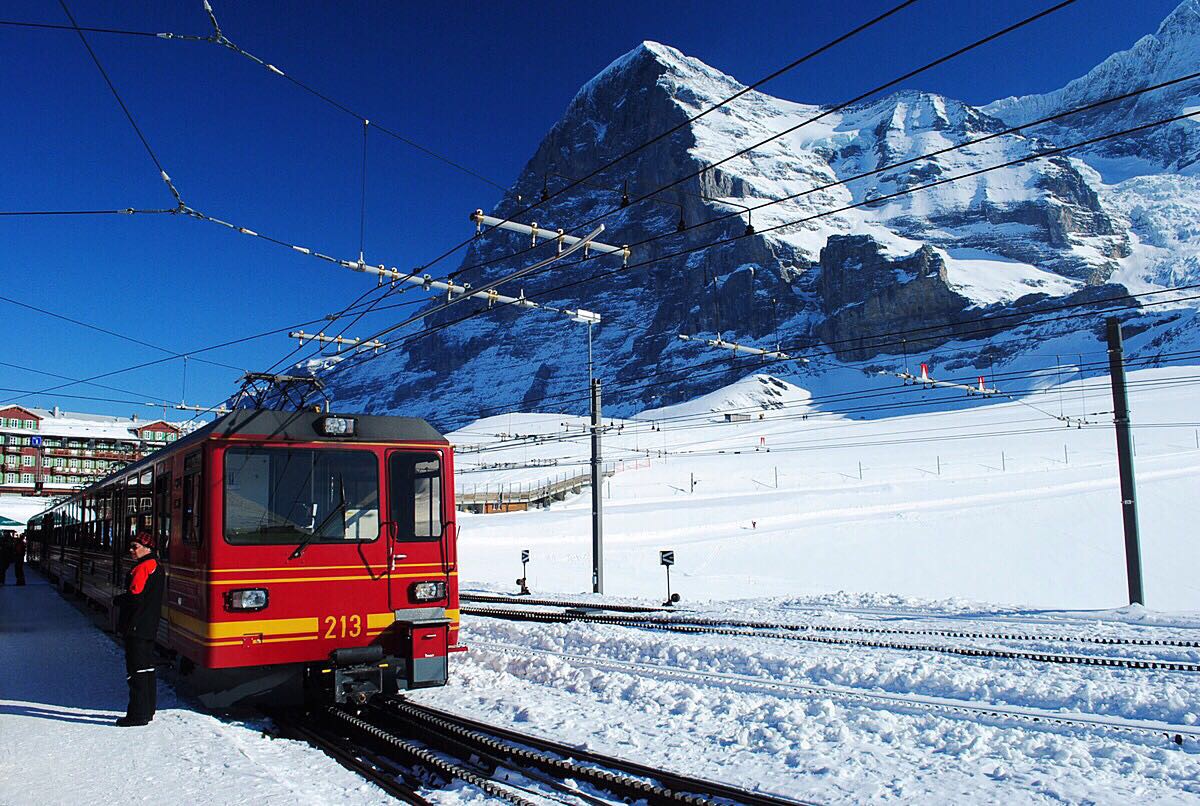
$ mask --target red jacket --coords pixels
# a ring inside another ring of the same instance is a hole
[[[152,639],[156,637],[164,590],[164,574],[161,566],[152,554],[137,562],[126,577],[125,592],[115,598],[118,606],[118,631],[125,637]]]

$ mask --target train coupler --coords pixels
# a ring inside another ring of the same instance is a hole
[[[385,657],[381,646],[337,649],[330,656],[330,663],[323,665],[316,671],[320,686],[326,697],[337,704],[362,705],[376,695],[395,693],[396,659]]]

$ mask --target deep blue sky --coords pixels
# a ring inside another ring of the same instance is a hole
[[[241,3],[213,0],[225,33],[236,43],[373,119],[508,186],[582,83],[645,38],[668,43],[748,83],[892,6],[892,1],[513,3]],[[358,253],[360,124],[241,57],[212,45],[91,33],[90,41],[190,206],[264,233],[348,258]],[[339,309],[365,289],[369,279],[203,223],[174,217],[0,218],[2,294],[180,351],[308,320]],[[172,206],[167,191],[74,33],[1,28],[0,210]],[[911,83],[973,103],[1055,89],[1156,28],[1175,0],[1084,0]],[[921,0],[914,7],[762,88],[773,95],[806,102],[838,102],[1045,7],[1048,0]],[[366,258],[405,268],[421,264],[469,234],[467,213],[495,202],[499,191],[378,133],[370,141]],[[161,357],[161,353],[0,302],[5,362],[78,378]],[[71,0],[80,25],[208,34],[200,0],[109,3]],[[179,360],[99,381],[138,395],[78,385],[62,392],[134,400],[180,398],[182,374]],[[293,346],[281,335],[205,355],[240,367],[264,369]],[[189,363],[188,402],[211,403],[231,390],[235,371]],[[59,4],[46,0],[8,0],[0,19],[65,23]],[[73,400],[58,393],[25,398],[31,404],[128,414],[131,404]],[[0,387],[37,390],[58,382],[53,378],[0,365]],[[363,333],[398,315],[392,311],[366,323]]]

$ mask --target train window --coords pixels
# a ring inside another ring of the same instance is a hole
[[[389,495],[391,520],[397,524],[396,539],[400,541],[439,539],[442,533],[441,461],[438,454],[393,452],[389,458]]]
[[[234,544],[293,544],[318,542],[373,541],[379,536],[379,475],[375,454],[366,451],[256,447],[226,449],[224,461],[225,495],[224,531],[227,541]]]
[[[155,531],[156,543],[160,551],[166,551],[170,541],[171,511],[171,487],[172,475],[169,470],[161,470],[156,478],[155,497]]]
[[[182,522],[183,542],[191,544],[200,544],[202,535],[202,500],[201,485],[202,455],[199,450],[184,458],[184,466],[182,512]]]

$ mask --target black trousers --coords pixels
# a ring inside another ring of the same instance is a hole
[[[25,585],[24,568],[24,561],[22,556],[18,556],[14,559],[15,569],[15,577],[17,585]]]
[[[0,555],[0,585],[5,584],[6,580],[7,571],[11,561],[11,556],[5,553]]]
[[[126,716],[135,719],[149,719],[154,716],[156,709],[156,686],[154,640],[131,637],[126,637],[125,642],[125,650],[127,677],[129,689],[129,702]]]

